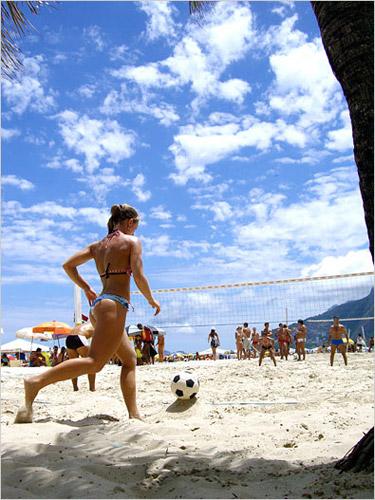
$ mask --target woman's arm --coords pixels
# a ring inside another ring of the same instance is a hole
[[[89,246],[84,249],[77,252],[64,263],[63,267],[65,271],[71,280],[81,288],[83,289],[86,296],[91,306],[92,301],[97,297],[96,293],[90,286],[80,275],[76,267],[85,263],[93,258],[90,246]]]
[[[151,306],[156,309],[154,315],[157,315],[160,311],[160,306],[159,302],[154,299],[147,279],[144,273],[143,269],[142,252],[142,248],[140,240],[136,239],[133,245],[131,250],[130,261],[131,269],[133,274],[134,280],[138,288],[142,294],[146,299]]]

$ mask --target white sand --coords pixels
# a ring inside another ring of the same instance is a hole
[[[145,422],[128,421],[118,384],[119,366],[108,366],[97,376],[97,393],[90,393],[86,376],[79,379],[80,392],[73,392],[70,380],[43,389],[36,400],[33,424],[12,424],[17,408],[22,400],[22,376],[45,368],[4,368],[1,373],[2,389],[2,498],[373,498],[373,475],[362,473],[341,473],[332,467],[361,437],[373,424],[373,354],[349,354],[349,367],[345,368],[340,356],[332,369],[327,354],[310,355],[305,363],[293,361],[280,362],[276,370],[267,358],[260,370],[255,361],[184,362],[142,367],[138,368],[138,400]],[[195,403],[175,403],[169,385],[173,374],[188,367],[193,369],[202,382],[199,397]],[[253,401],[297,400],[297,405],[275,404],[267,406],[237,405],[212,405],[221,402],[244,402]]]

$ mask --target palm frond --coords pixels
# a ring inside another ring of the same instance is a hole
[[[197,21],[202,21],[206,18],[206,14],[210,12],[217,2],[218,1],[189,1],[189,11],[191,15],[196,16]]]
[[[18,2],[7,0],[1,2],[1,24],[2,28],[1,39],[2,44],[1,51],[2,76],[10,80],[14,78],[16,74],[22,67],[21,52],[16,43],[16,37],[20,37],[25,34],[25,31],[33,27],[23,10],[25,8],[33,15],[38,14],[39,10],[42,5],[51,4],[42,0]]]

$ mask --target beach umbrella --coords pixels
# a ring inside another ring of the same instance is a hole
[[[32,328],[33,333],[42,333],[49,332],[55,336],[67,336],[73,330],[67,323],[60,322],[53,320],[54,321],[45,322],[38,325]]]
[[[153,326],[151,325],[144,325],[148,328],[149,328],[154,335],[158,335],[159,333],[163,335],[166,335],[166,333],[162,328]]]
[[[16,331],[16,338],[26,339],[29,340],[33,341],[35,340],[48,341],[52,340],[52,336],[50,333],[46,332],[41,333],[33,332],[33,331],[32,327],[26,327]]]
[[[126,333],[130,336],[134,336],[141,335],[142,331],[136,326],[138,325],[128,325],[125,330],[126,330]]]

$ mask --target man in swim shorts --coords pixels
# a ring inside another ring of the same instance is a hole
[[[296,343],[296,352],[298,356],[298,361],[301,361],[301,355],[303,356],[303,360],[305,360],[305,346],[307,333],[307,329],[302,319],[300,319],[297,323],[297,329],[295,337]]]
[[[333,366],[334,357],[337,349],[342,354],[346,367],[348,363],[346,351],[349,344],[349,339],[347,331],[345,327],[339,322],[339,319],[336,315],[333,319],[333,324],[330,328],[328,338],[328,342],[330,342],[331,346],[330,361],[330,365]],[[343,340],[343,335],[346,339],[346,345]]]
[[[277,332],[277,338],[279,346],[280,355],[280,359],[284,359],[287,360],[288,353],[287,352],[287,339],[285,331],[282,323],[279,323],[279,326]]]

